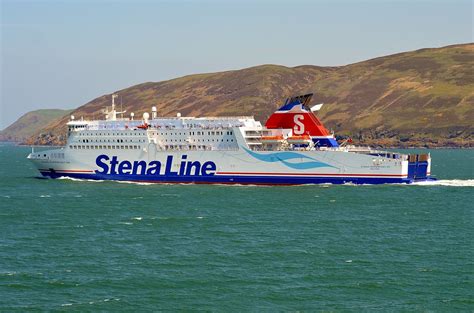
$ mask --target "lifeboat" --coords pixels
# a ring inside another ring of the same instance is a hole
[[[262,143],[279,143],[283,141],[284,139],[285,138],[281,135],[277,135],[279,136],[262,136],[261,139]]]
[[[291,136],[287,138],[288,143],[295,144],[307,144],[311,142],[312,140],[310,136],[308,135],[303,135],[299,136]]]
[[[146,129],[144,130],[148,129],[149,125],[146,123],[143,124],[136,127],[140,129]]]

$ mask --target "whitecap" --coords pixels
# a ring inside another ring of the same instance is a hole
[[[52,196],[49,195],[40,195],[40,198],[48,198]]]
[[[132,219],[140,221],[141,219],[142,221],[142,217],[136,217],[132,218]]]
[[[352,263],[354,261],[350,260],[347,260],[344,262],[348,263]]]
[[[199,216],[195,218],[199,219],[203,219],[203,217],[201,216]]]
[[[126,184],[143,185],[154,185],[154,183],[148,182],[144,182],[128,181],[115,181],[122,184]]]
[[[356,186],[358,185],[352,182],[344,182],[343,185],[346,186]]]
[[[227,187],[250,188],[256,188],[254,187],[261,188],[266,188],[278,186],[279,185],[265,184],[251,184],[233,183],[227,184],[229,183],[213,183],[214,186],[221,187]]]

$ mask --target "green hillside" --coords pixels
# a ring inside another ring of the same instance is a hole
[[[208,74],[191,75],[167,81],[145,83],[114,92],[122,97],[124,109],[139,116],[153,106],[158,108],[159,116],[175,116],[178,111],[184,116],[251,115],[264,122],[273,111],[280,106],[287,96],[303,93],[315,92],[315,102],[324,102],[325,106],[318,114],[326,125],[340,135],[351,135],[357,142],[388,146],[419,145],[440,146],[472,146],[474,141],[474,44],[463,44],[440,48],[424,49],[387,56],[340,67],[323,67],[307,65],[292,68],[274,65],[265,65],[239,70]],[[62,143],[66,129],[67,116],[54,121],[29,139],[29,143]],[[101,109],[110,104],[111,94],[97,98],[75,110],[73,114],[78,117],[90,118],[102,116]]]

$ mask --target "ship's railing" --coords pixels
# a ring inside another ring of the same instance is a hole
[[[226,126],[220,125],[206,125],[194,124],[192,125],[188,124],[184,124],[186,125],[181,125],[178,127],[175,125],[164,125],[166,126],[158,125],[149,125],[154,129],[214,129],[218,130],[229,129],[235,127],[242,127],[245,125],[241,124],[235,124]]]
[[[223,125],[210,125],[194,124],[174,125],[150,124],[148,129],[157,130],[164,129],[168,130],[173,129],[190,129],[219,130],[223,130],[232,128],[237,127],[242,127],[246,126],[242,123],[235,124]],[[141,123],[130,125],[108,125],[110,124],[102,125],[90,125],[86,126],[83,130],[135,130],[142,124]]]
[[[243,120],[253,120],[254,118],[254,116],[223,116],[221,117],[209,117],[195,118],[193,119],[200,120]],[[185,118],[179,118],[177,117],[173,119],[187,119]]]
[[[357,147],[353,146],[337,147],[302,147],[282,146],[274,147],[270,148],[265,146],[251,146],[250,149],[258,151],[276,151],[274,150],[283,151],[320,151],[347,152],[351,152],[369,155],[376,157],[393,159],[408,160],[408,155],[403,154],[395,152],[376,150],[374,150],[369,147]]]
[[[206,145],[160,145],[159,147],[164,151],[237,151],[240,149],[236,146],[216,147],[215,146],[207,145]]]

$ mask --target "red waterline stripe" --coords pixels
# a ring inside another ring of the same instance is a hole
[[[92,173],[95,171],[89,170],[58,170],[52,169],[56,172],[75,173],[73,172],[86,173]],[[49,169],[39,169],[39,171],[50,172],[52,171]]]
[[[289,186],[302,185],[297,183],[270,183],[248,182],[213,182],[191,181],[185,182],[187,181],[159,181],[137,180],[125,180],[111,179],[107,181],[123,182],[142,183],[161,184],[165,185],[166,184],[184,184],[188,185],[192,184],[207,185],[249,185],[270,186]],[[51,172],[49,170],[44,173],[49,175]],[[90,179],[94,179],[93,177]]]

